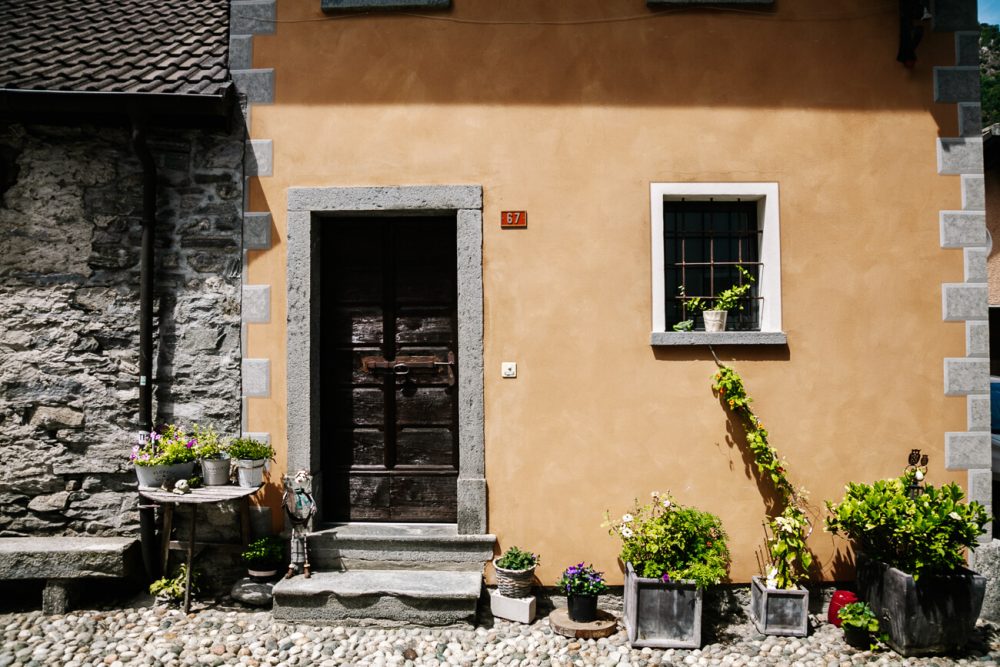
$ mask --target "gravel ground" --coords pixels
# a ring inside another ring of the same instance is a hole
[[[74,612],[64,616],[44,616],[36,611],[0,615],[0,667],[48,665],[117,667],[125,665],[345,665],[566,665],[819,665],[823,667],[869,664],[942,665],[998,664],[1000,657],[1000,628],[981,623],[974,640],[962,657],[905,660],[891,651],[859,652],[846,646],[838,629],[817,621],[806,639],[763,637],[748,625],[730,625],[718,631],[701,651],[629,649],[623,632],[601,640],[572,640],[553,633],[544,617],[528,627],[499,620],[487,629],[374,628],[289,625],[273,621],[271,613],[212,607],[187,615],[171,607],[153,607]]]

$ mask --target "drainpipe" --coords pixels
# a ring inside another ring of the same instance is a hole
[[[156,204],[156,166],[146,142],[146,126],[144,121],[133,114],[131,120],[132,132],[131,136],[132,148],[142,167],[143,180],[141,253],[140,257],[139,386],[139,427],[148,433],[152,428],[152,386],[151,382],[153,342],[152,338],[154,251]],[[155,531],[155,504],[145,504],[141,496],[139,502],[140,524],[140,538],[144,566],[151,581],[161,575]]]

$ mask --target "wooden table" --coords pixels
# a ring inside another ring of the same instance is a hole
[[[158,488],[139,487],[139,495],[163,506],[163,522],[162,533],[163,537],[162,552],[163,569],[166,574],[174,509],[176,505],[191,505],[191,524],[187,547],[187,568],[185,584],[184,610],[187,614],[190,610],[190,584],[197,523],[196,509],[199,504],[214,504],[234,500],[240,500],[241,538],[244,548],[249,544],[250,529],[249,510],[249,498],[262,487],[216,486],[192,489],[190,493],[180,494]]]

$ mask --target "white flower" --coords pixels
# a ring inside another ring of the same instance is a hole
[[[953,519],[956,520],[961,520],[960,516],[957,512],[951,511],[948,516]]]
[[[621,533],[622,537],[627,539],[633,537],[633,531],[627,526],[621,527]]]
[[[622,516],[622,520],[624,523],[628,523],[632,522],[634,518],[631,514],[627,513]]]
[[[767,567],[766,576],[766,587],[771,588],[776,588],[777,580],[777,569],[774,565]]]
[[[662,502],[664,508],[669,508],[671,505],[671,501],[669,500],[664,500],[663,503]]]

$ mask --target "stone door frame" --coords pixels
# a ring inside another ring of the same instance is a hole
[[[319,263],[316,231],[319,225],[332,224],[345,217],[455,214],[457,223],[458,334],[459,472],[457,483],[457,527],[460,534],[486,534],[487,507],[484,436],[482,233],[482,186],[445,185],[441,186],[413,186],[288,188],[286,281],[287,289],[287,463],[289,472],[305,469],[314,474],[313,490],[322,493],[319,433],[319,319],[318,315]]]

